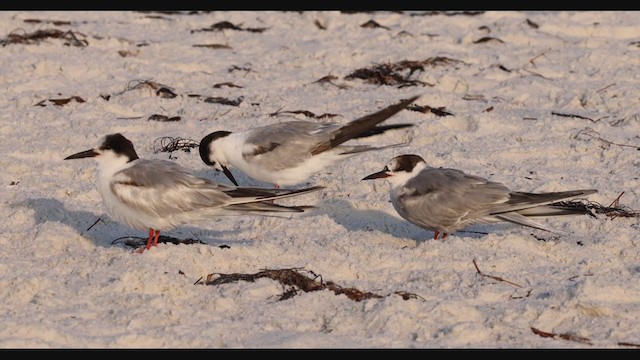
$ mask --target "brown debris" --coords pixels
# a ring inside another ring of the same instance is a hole
[[[214,273],[207,275],[205,281],[198,280],[195,284],[214,285],[218,285],[242,281],[253,282],[261,278],[268,278],[277,281],[284,286],[291,287],[283,293],[279,300],[283,300],[288,299],[298,294],[298,289],[306,292],[310,292],[322,290],[328,290],[332,291],[337,295],[344,294],[350,299],[358,302],[367,299],[384,297],[370,292],[366,292],[353,288],[344,288],[330,281],[324,282],[321,277],[310,271],[299,268],[288,268],[286,269],[266,269],[254,274],[244,274],[236,273],[230,274]],[[312,277],[308,276],[300,272],[310,273]],[[215,275],[219,276],[214,279]],[[318,277],[321,281],[317,281]]]
[[[233,48],[228,45],[222,44],[194,44],[193,47],[197,47],[213,49],[231,49]]]
[[[498,38],[492,37],[483,37],[479,39],[472,42],[475,44],[489,42],[493,42],[504,43],[504,41]]]
[[[510,295],[509,297],[510,301],[512,299],[519,299],[528,298],[531,294],[533,289],[531,289],[523,296],[514,296]]]
[[[424,113],[432,113],[437,116],[441,117],[448,116],[452,116],[455,115],[445,110],[447,108],[443,107],[440,107],[434,108],[427,105],[423,106],[415,105],[417,104],[413,104],[408,106],[407,105],[407,110],[409,110]]]
[[[240,67],[235,65],[233,65],[226,70],[230,73],[236,71],[243,71],[245,72],[245,76],[250,72],[254,72],[256,71],[252,70],[250,63],[249,66],[244,67]]]
[[[640,344],[636,343],[624,342],[618,342],[617,345],[624,346],[626,346],[640,348]]]
[[[336,114],[326,113],[321,115],[317,115],[310,111],[304,110],[286,111],[282,111],[281,112],[282,108],[277,111],[268,115],[272,117],[277,116],[284,114],[302,114],[308,117],[319,119],[332,118],[340,115]]]
[[[175,94],[172,87],[152,81],[150,80],[133,80],[128,83],[124,90],[117,93],[113,94],[114,96],[123,94],[123,93],[137,89],[148,88],[155,91],[156,96],[160,96],[166,98],[176,97],[170,94]],[[105,95],[101,95],[102,99],[109,100]],[[110,95],[107,96],[110,97]]]
[[[156,95],[162,98],[173,98],[177,97],[177,94],[176,94],[170,89],[166,87],[161,87],[156,91]]]
[[[5,46],[9,44],[38,44],[47,38],[60,39],[65,40],[64,45],[71,46],[84,47],[88,46],[88,41],[84,39],[87,36],[79,32],[67,31],[63,31],[56,29],[45,29],[43,30],[37,30],[31,33],[19,34],[12,32],[4,39],[0,39],[0,45]],[[77,37],[83,38],[81,40]]]
[[[50,102],[57,106],[62,106],[68,103],[73,100],[77,102],[82,103],[86,102],[84,99],[78,96],[73,96],[68,98],[52,99],[45,99],[33,105],[36,106],[43,106],[41,107],[48,106],[44,103],[47,101],[51,101]]]
[[[382,28],[388,30],[391,28],[381,25],[372,19],[360,25],[360,27],[367,28]]]
[[[146,15],[143,17],[153,19],[159,19],[172,21],[172,19],[161,15]]]
[[[216,23],[207,28],[203,28],[198,30],[191,30],[191,33],[197,32],[201,32],[220,31],[226,30],[245,31],[257,33],[262,33],[269,28],[243,28],[230,22],[226,21],[222,21],[217,23]]]
[[[484,95],[480,94],[479,95],[465,94],[462,98],[463,100],[470,101],[478,101],[487,102],[487,101]]]
[[[387,85],[398,86],[398,88],[421,85],[424,86],[435,86],[431,84],[417,80],[410,79],[414,72],[419,71],[424,71],[424,66],[430,66],[449,65],[463,63],[462,61],[445,57],[434,57],[421,61],[417,61],[405,60],[394,63],[376,64],[368,68],[360,68],[343,78],[349,80],[356,78],[366,80],[364,82],[379,85]],[[409,71],[405,76],[400,73]]]
[[[416,299],[420,299],[424,301],[427,301],[424,298],[416,294],[407,292],[405,291],[395,291],[394,294],[401,296],[403,300]]]
[[[234,106],[239,106],[245,98],[241,96],[234,100],[233,100],[222,97],[208,97],[204,99],[204,102],[208,103],[212,103],[225,105]]]
[[[587,338],[578,336],[570,333],[566,333],[558,334],[546,332],[540,330],[533,327],[531,327],[532,332],[537,335],[543,337],[547,337],[554,338],[558,337],[564,340],[577,342],[592,345],[591,340]]]
[[[551,114],[557,116],[565,117],[576,118],[581,119],[588,120],[595,123],[603,119],[609,117],[607,116],[603,117],[595,120],[590,118],[579,115],[573,114],[560,113],[553,111],[552,110]]]
[[[71,21],[51,20],[29,19],[24,19],[23,22],[28,23],[49,23],[54,25],[55,26],[71,25]]]
[[[538,30],[539,26],[538,24],[534,22],[529,19],[526,19],[526,23],[531,27]]]
[[[178,116],[171,117],[159,114],[152,114],[148,119],[148,121],[170,122],[180,121],[182,117]]]
[[[225,87],[239,88],[243,88],[243,86],[240,86],[235,84],[231,82],[224,82],[222,83],[218,83],[213,85],[213,88],[221,88],[227,86]]]
[[[179,150],[189,153],[191,148],[195,148],[199,146],[199,142],[191,139],[169,137],[165,135],[165,137],[156,138],[153,143],[153,153],[166,152],[170,153]]]
[[[125,236],[112,240],[111,245],[115,244],[122,243],[127,246],[136,248],[142,246],[146,245],[148,238],[139,237]],[[158,243],[171,243],[175,245],[184,244],[184,245],[197,244],[206,244],[200,240],[194,239],[178,239],[170,236],[160,235],[158,238]]]
[[[337,87],[341,89],[347,89],[351,88],[348,85],[344,84],[337,84],[333,82],[333,80],[337,80],[339,78],[337,76],[331,75],[327,75],[317,80],[312,82],[313,83],[326,84],[330,84]]]
[[[604,206],[598,203],[582,199],[577,199],[549,204],[549,206],[557,205],[563,207],[573,208],[582,211],[586,214],[594,217],[593,212],[604,215],[613,219],[617,217],[623,217],[627,218],[634,217],[640,217],[640,211],[634,210],[619,204],[619,199],[624,194],[624,190],[609,206]]]
[[[313,23],[317,27],[321,30],[325,30],[327,29],[326,25],[323,25],[320,21],[316,19]]]
[[[119,50],[118,53],[121,57],[136,56],[141,52],[139,50],[133,51],[131,51]]]

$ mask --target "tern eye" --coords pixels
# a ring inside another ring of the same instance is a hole
[[[383,169],[383,171],[388,172],[390,171],[388,167],[389,166],[385,166]]]

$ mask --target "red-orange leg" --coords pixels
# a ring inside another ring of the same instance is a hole
[[[158,230],[156,230],[155,238],[154,241],[153,246],[157,246],[158,241],[160,233],[160,231]]]

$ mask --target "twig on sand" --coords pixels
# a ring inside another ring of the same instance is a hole
[[[477,272],[480,276],[487,277],[498,281],[505,282],[512,285],[517,287],[522,288],[523,286],[497,276],[488,275],[481,272],[477,264],[475,259],[473,259],[473,263]]]
[[[591,340],[587,338],[578,336],[574,334],[569,333],[565,333],[557,334],[553,333],[545,332],[533,327],[531,327],[532,332],[537,335],[542,337],[546,337],[555,338],[557,337],[564,340],[577,342],[592,345]]]

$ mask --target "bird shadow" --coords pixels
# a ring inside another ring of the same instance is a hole
[[[399,238],[406,238],[414,240],[419,243],[433,239],[434,232],[419,227],[399,217],[393,216],[383,211],[367,209],[363,210],[354,208],[350,202],[342,199],[330,199],[324,201],[315,214],[326,215],[341,226],[350,231],[377,231],[384,232]],[[483,224],[473,226],[450,235],[463,238],[480,238],[488,234],[494,228],[490,228]]]
[[[47,222],[59,222],[67,225],[74,229],[82,236],[88,239],[97,246],[105,247],[124,246],[112,243],[115,239],[126,237],[136,237],[147,236],[147,232],[140,232],[114,221],[106,222],[103,220],[111,220],[107,214],[103,214],[98,216],[94,213],[85,211],[76,211],[67,209],[63,203],[57,199],[47,198],[37,198],[26,200],[15,205],[20,206],[24,206],[34,210],[34,219],[37,225]],[[215,231],[215,237],[197,238],[208,245],[222,246],[231,243],[237,245],[250,244],[252,241],[246,240],[223,241],[216,238],[227,233],[234,233],[234,231],[222,230],[224,231]],[[204,229],[193,227],[183,226],[177,229],[162,234],[173,233],[180,235],[187,233],[193,237],[193,234],[202,233]],[[130,234],[134,231],[134,235]]]

